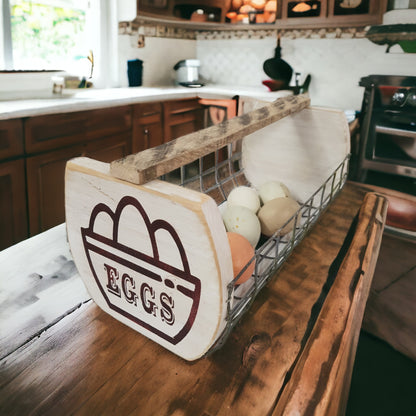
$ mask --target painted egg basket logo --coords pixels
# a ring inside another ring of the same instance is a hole
[[[143,207],[134,197],[122,197],[114,213],[107,205],[101,203],[95,206],[91,214],[88,228],[80,228],[88,262],[95,280],[109,308],[174,345],[181,341],[192,328],[199,307],[201,285],[200,280],[191,275],[185,250],[175,229],[167,222],[161,219],[151,222]],[[133,208],[139,213],[145,225],[153,254],[146,254],[120,242],[120,233],[129,231],[124,229],[120,230],[120,218],[125,210]],[[178,249],[183,269],[172,266],[160,260],[156,236],[158,230],[163,230],[169,233]],[[112,238],[97,231],[97,223],[102,223],[103,217],[112,230]]]

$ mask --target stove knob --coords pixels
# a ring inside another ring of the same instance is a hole
[[[393,94],[392,99],[392,105],[401,106],[405,103],[407,95],[407,90],[403,89],[399,89]]]
[[[407,98],[407,104],[408,104],[413,107],[416,107],[416,88],[412,88],[411,90],[410,88]]]

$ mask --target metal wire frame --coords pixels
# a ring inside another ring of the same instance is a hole
[[[350,155],[347,155],[328,178],[323,183],[300,207],[294,215],[278,230],[269,238],[258,246],[253,257],[234,279],[227,286],[227,302],[226,325],[223,331],[206,355],[209,355],[223,346],[234,327],[249,308],[259,292],[276,273],[294,249],[302,240],[326,208],[333,200],[343,187],[347,179]],[[220,206],[227,198],[232,189],[241,185],[249,185],[245,177],[241,164],[241,142],[229,144],[226,148],[215,151],[214,155],[214,161],[202,158],[190,165],[183,166],[172,175],[165,175],[164,179],[192,189],[196,189],[213,197]],[[241,285],[234,284],[245,271],[255,261],[253,276],[246,282]],[[287,234],[281,233],[286,225],[293,222],[293,229]]]

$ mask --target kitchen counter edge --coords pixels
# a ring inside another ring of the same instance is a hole
[[[64,95],[60,97],[53,97],[25,99],[0,101],[0,120],[69,112],[81,111],[147,102],[188,98],[224,99],[231,98],[237,95],[243,98],[269,102],[288,95],[292,95],[292,91],[286,90],[271,92],[255,88],[235,88],[216,86],[214,87],[189,88],[183,87],[141,87],[96,89],[77,91],[70,95]]]

